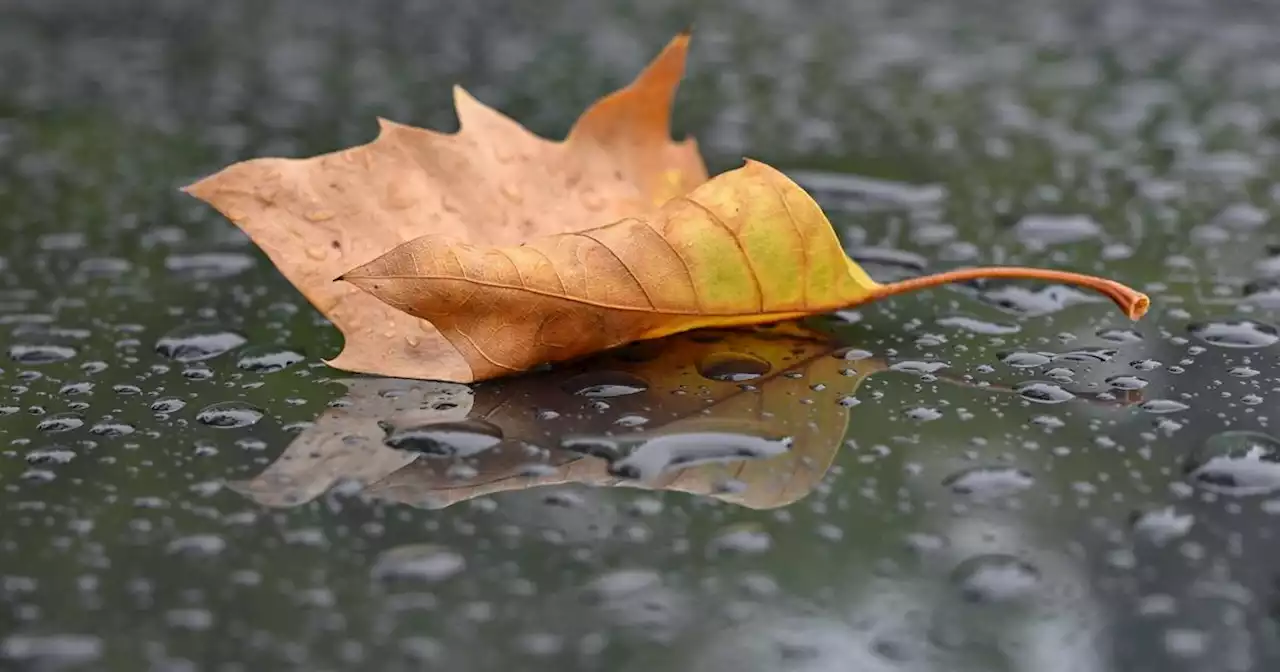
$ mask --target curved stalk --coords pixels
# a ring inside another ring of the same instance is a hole
[[[930,275],[916,277],[881,285],[866,300],[872,300],[951,283],[988,278],[1024,279],[1063,283],[1091,289],[1106,295],[1132,320],[1140,319],[1150,307],[1150,300],[1148,296],[1114,280],[1065,271],[1024,267],[977,267],[952,270]]]

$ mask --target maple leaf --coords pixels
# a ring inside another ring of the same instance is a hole
[[[1087,286],[1107,294],[1134,320],[1147,311],[1148,297],[1114,281],[1059,271],[1018,268],[966,269],[879,285],[843,252],[828,220],[810,196],[783,174],[757,161],[709,180],[694,141],[670,141],[670,110],[684,67],[689,35],[680,35],[629,86],[598,101],[582,115],[563,142],[543,140],[456,88],[459,133],[443,134],[383,121],[379,138],[367,145],[308,159],[257,159],[236,164],[187,188],[243,228],[293,284],[345,334],[344,350],[328,364],[340,369],[410,378],[473,382],[523,371],[542,363],[567,360],[626,343],[703,327],[762,324],[840,309],[914,289],[980,277],[1032,278]]]

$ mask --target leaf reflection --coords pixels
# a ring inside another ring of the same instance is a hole
[[[568,483],[678,491],[707,496],[753,509],[778,508],[802,499],[814,489],[830,467],[844,438],[855,390],[864,378],[888,366],[860,351],[837,350],[838,345],[822,333],[789,323],[750,330],[706,330],[635,344],[543,372],[473,386],[387,378],[346,378],[347,393],[290,444],[281,457],[254,479],[231,486],[266,506],[292,506],[310,501],[336,485],[349,484],[367,497],[438,509],[486,494]],[[1088,403],[1124,407],[1142,398],[1136,390],[1118,394],[1078,393],[1072,396]],[[1019,392],[992,386],[987,391]]]
[[[792,324],[749,330],[703,331],[635,345],[541,373],[472,386],[383,378],[346,379],[347,396],[327,410],[260,475],[232,487],[266,506],[289,506],[306,503],[341,482],[358,484],[365,496],[436,509],[490,493],[567,483],[682,491],[758,509],[780,507],[803,498],[820,482],[838,451],[848,425],[848,398],[866,376],[886,367],[876,359],[847,360],[834,355],[837,345],[823,334]]]

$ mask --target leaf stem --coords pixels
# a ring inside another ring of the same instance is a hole
[[[1065,271],[1024,267],[981,267],[957,269],[880,285],[867,300],[872,300],[937,286],[976,279],[997,278],[1026,279],[1069,284],[1094,290],[1107,296],[1132,320],[1140,319],[1150,307],[1150,300],[1148,296],[1114,280]]]

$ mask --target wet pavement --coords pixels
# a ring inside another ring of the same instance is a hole
[[[0,668],[26,670],[1037,670],[1272,670],[1279,662],[1280,442],[1268,418],[1277,401],[1280,231],[1274,223],[1280,151],[1280,11],[1264,3],[1120,0],[1111,2],[655,2],[437,3],[421,2],[0,0],[0,516]],[[923,292],[808,322],[746,332],[701,332],[638,345],[530,376],[469,387],[348,375],[325,367],[341,339],[230,223],[176,188],[234,161],[260,155],[304,156],[371,140],[378,117],[450,129],[449,88],[455,82],[538,131],[558,138],[590,100],[624,82],[679,29],[694,24],[693,55],[676,117],[721,171],[748,155],[784,168],[824,204],[851,255],[882,281],[979,262],[1047,266],[1115,277],[1152,295],[1152,313],[1132,324],[1103,299],[1062,286],[991,282]]]

